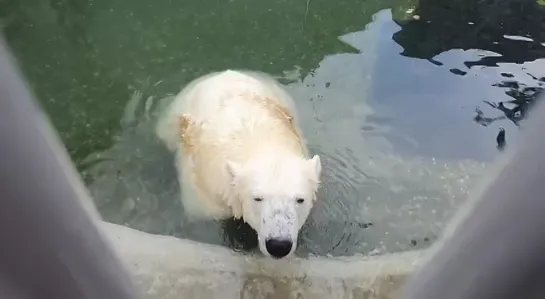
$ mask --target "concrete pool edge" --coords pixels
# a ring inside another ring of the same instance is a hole
[[[139,289],[145,294],[145,298],[303,298],[393,298],[399,292],[407,278],[422,262],[426,251],[414,251],[378,256],[326,257],[298,258],[276,261],[260,257],[243,255],[221,246],[200,243],[168,236],[155,235],[103,221],[100,225],[105,235],[133,277]]]

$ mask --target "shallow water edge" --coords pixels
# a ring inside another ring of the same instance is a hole
[[[166,299],[183,298],[271,298],[396,298],[408,276],[423,262],[426,251],[415,251],[367,257],[362,256],[340,257],[314,257],[306,259],[297,258],[276,261],[260,257],[240,254],[221,246],[198,243],[194,241],[166,236],[154,235],[111,223],[101,222],[101,226],[106,237],[110,242],[132,276],[145,298],[162,298]]]

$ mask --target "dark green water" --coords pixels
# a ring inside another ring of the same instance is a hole
[[[191,79],[211,71],[229,68],[245,68],[263,71],[279,78],[296,99],[304,130],[313,151],[321,155],[325,170],[320,200],[301,236],[300,253],[343,255],[358,253],[379,253],[427,246],[481,175],[489,162],[497,156],[495,138],[500,126],[506,128],[507,145],[516,143],[520,124],[540,88],[544,71],[545,7],[534,1],[407,1],[303,0],[299,1],[201,0],[50,0],[0,0],[0,24],[26,75],[86,181],[105,219],[154,233],[170,234],[211,243],[239,246],[229,237],[235,228],[219,223],[187,223],[181,210],[172,158],[153,135],[157,109]]]

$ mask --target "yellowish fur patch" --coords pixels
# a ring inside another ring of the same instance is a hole
[[[188,115],[183,115],[179,117],[179,131],[181,143],[183,148],[186,153],[188,153],[192,152],[192,147],[193,149],[194,145],[191,132],[194,131],[196,127],[193,122],[190,116]]]
[[[265,97],[253,96],[255,97],[248,97],[249,100],[252,100],[258,103],[276,119],[281,121],[291,134],[293,134],[299,145],[303,148],[303,142],[293,123],[293,117],[288,110],[288,109],[272,99]],[[179,132],[180,140],[185,152],[188,154],[194,153],[196,144],[194,140],[195,138],[199,138],[199,129],[201,124],[196,124],[193,120],[190,115],[185,114],[179,117]]]

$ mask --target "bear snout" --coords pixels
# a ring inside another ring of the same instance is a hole
[[[265,243],[267,251],[272,257],[279,259],[284,257],[288,255],[291,251],[293,246],[293,242],[291,240],[283,239],[268,239]]]

